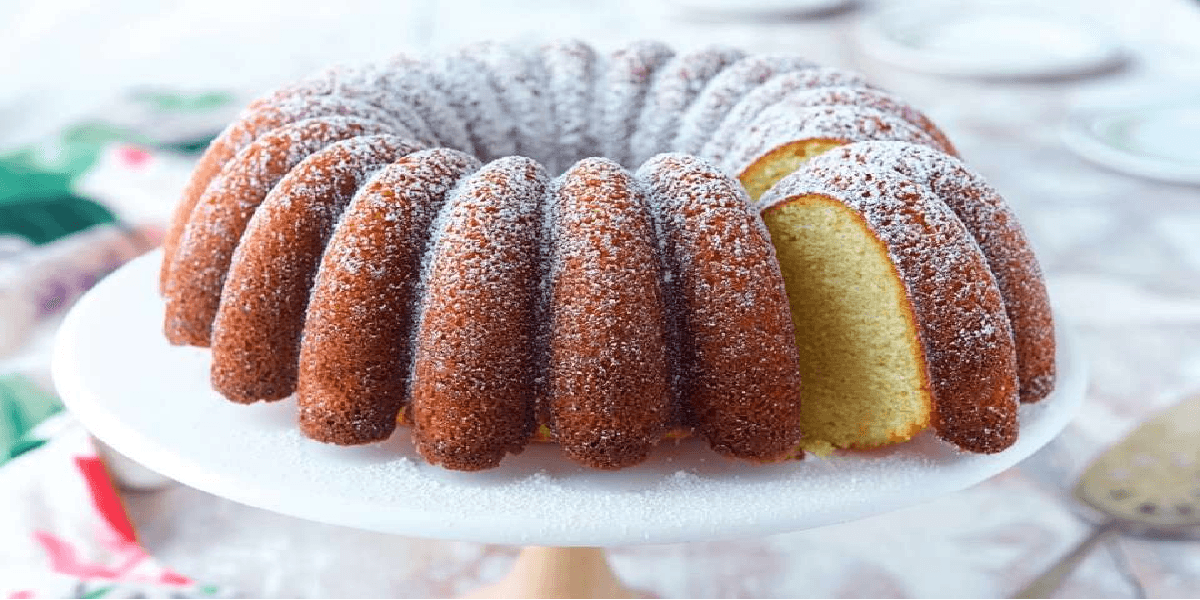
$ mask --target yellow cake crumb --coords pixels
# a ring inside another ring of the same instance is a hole
[[[862,217],[835,200],[818,194],[792,198],[766,211],[763,215],[780,260],[796,331],[803,385],[802,416],[804,438],[803,449],[824,456],[835,448],[870,448],[907,440],[930,423],[931,401],[922,353],[905,289],[882,243],[871,232]]]
[[[744,169],[739,178],[752,200],[757,201],[762,195],[779,181],[796,170],[806,161],[843,144],[843,142],[832,140],[804,140],[783,145],[769,152]]]

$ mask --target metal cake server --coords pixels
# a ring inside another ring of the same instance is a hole
[[[1093,461],[1081,476],[1073,491],[1076,498],[1110,519],[1097,527],[1069,553],[1049,568],[1030,584],[1015,594],[1014,598],[1048,598],[1096,546],[1118,533],[1162,539],[1186,539],[1194,536],[1200,523],[1200,395],[1195,395],[1155,415]]]

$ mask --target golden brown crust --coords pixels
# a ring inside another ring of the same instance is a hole
[[[224,283],[234,251],[250,219],[272,188],[303,159],[334,142],[364,135],[382,134],[388,130],[386,126],[360,119],[343,117],[321,117],[279,127],[261,137],[226,164],[221,174],[205,192],[193,210],[172,262],[165,295],[166,301],[164,331],[170,343],[207,347],[210,343],[212,324],[217,312]]]
[[[415,322],[416,289],[429,228],[453,186],[465,175],[479,168],[479,161],[463,153],[446,149],[433,149],[403,157],[381,170],[355,195],[328,244],[313,289],[301,348],[297,398],[301,431],[311,439],[340,444],[360,444],[386,439],[393,431],[401,408],[408,403],[409,370],[412,358],[410,342]]]
[[[198,162],[182,192],[163,241],[164,256],[160,272],[160,290],[166,292],[173,260],[180,240],[190,219],[192,211],[213,180],[220,174],[226,163],[261,136],[278,127],[311,118],[329,115],[357,117],[377,123],[389,123],[389,117],[379,109],[364,104],[337,98],[305,96],[283,99],[255,107],[225,129],[209,146]]]
[[[553,254],[549,276],[549,331],[548,382],[550,426],[567,456],[594,468],[617,469],[642,462],[665,432],[673,413],[666,340],[665,298],[661,285],[661,260],[656,247],[654,227],[643,188],[613,160],[593,158],[581,161],[559,179],[549,208]]]
[[[337,142],[305,159],[272,190],[251,220],[233,258],[212,332],[212,387],[231,400],[244,403],[282,399],[294,392],[301,334],[310,292],[320,258],[338,217],[355,192],[373,172],[402,155],[418,150],[412,143],[390,135],[360,137]]]
[[[781,181],[762,200],[764,213],[797,197],[815,194],[826,196],[858,212],[885,247],[908,293],[920,336],[933,397],[933,426],[939,437],[971,452],[994,453],[1012,446],[1018,435],[1018,388],[1015,345],[1001,295],[986,260],[971,235],[946,204],[924,186],[907,179],[895,171],[874,165],[827,160],[813,162]]]
[[[521,451],[533,433],[537,355],[535,317],[540,270],[538,264],[539,209],[549,180],[539,164],[522,156],[496,160],[462,182],[436,220],[434,238],[423,277],[423,304],[414,343],[411,415],[417,449],[429,462],[460,470],[478,470],[495,467],[506,454]]]
[[[791,456],[800,441],[800,369],[784,282],[772,245],[759,216],[749,208],[749,198],[738,183],[707,162],[685,155],[660,155],[644,164],[637,177],[646,183],[662,240],[664,259],[672,275],[668,287],[679,329],[677,386],[685,413],[685,424],[692,425],[722,454],[757,460],[775,460]]]

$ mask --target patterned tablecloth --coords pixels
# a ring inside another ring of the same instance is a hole
[[[1088,534],[1091,525],[1069,496],[1070,485],[1088,460],[1150,414],[1200,390],[1200,189],[1135,178],[1093,165],[1065,150],[1058,132],[1070,107],[1096,93],[1180,83],[1200,54],[1156,33],[1179,30],[1178,3],[1162,0],[1143,14],[1114,1],[1088,4],[1096,17],[1127,26],[1119,31],[1132,53],[1125,67],[1095,77],[1032,82],[986,82],[919,75],[866,58],[854,40],[863,7],[813,20],[728,22],[681,17],[677,10],[640,2],[620,2],[620,8],[643,18],[618,20],[614,11],[572,1],[561,8],[561,30],[540,31],[512,16],[528,13],[533,2],[489,5],[472,25],[454,26],[459,3],[410,3],[405,10],[424,25],[401,28],[391,48],[439,47],[483,37],[542,39],[571,33],[610,47],[634,37],[658,37],[683,48],[720,41],[758,51],[801,51],[821,63],[859,70],[922,108],[942,126],[966,158],[1008,197],[1039,252],[1059,318],[1077,334],[1091,367],[1089,394],[1081,414],[1057,440],[1018,467],[971,489],[923,505],[855,522],[813,530],[736,541],[613,548],[613,566],[630,584],[662,596],[897,596],[988,597],[1010,594]],[[138,540],[166,581],[196,591],[187,578],[213,585],[196,593],[234,592],[254,596],[432,596],[457,594],[501,576],[516,553],[514,548],[402,538],[306,522],[246,507],[180,485],[154,490],[121,494]],[[197,113],[214,120],[230,97],[150,95],[101,113],[143,126],[139,133],[101,137],[69,192],[139,216],[141,231],[151,237],[186,175],[188,142],[200,130]],[[1061,591],[1066,596],[1200,597],[1200,543],[1122,537],[1107,544],[1087,558]],[[50,325],[41,325],[43,333],[2,365],[36,384]],[[35,457],[39,447],[0,469],[0,482],[17,462]],[[1200,33],[1200,16],[1189,25]]]

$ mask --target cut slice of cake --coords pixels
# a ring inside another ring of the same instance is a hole
[[[794,320],[804,388],[803,413],[804,448],[819,454],[838,448],[870,448],[907,440],[929,425],[942,438],[968,451],[994,453],[1009,447],[1017,437],[1017,382],[1014,344],[1001,295],[979,247],[953,212],[925,187],[892,170],[873,165],[817,159],[786,178],[763,197],[762,212],[780,260]]]

